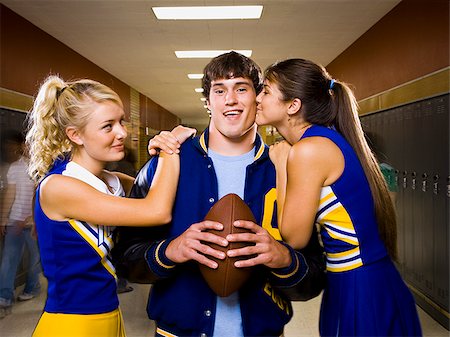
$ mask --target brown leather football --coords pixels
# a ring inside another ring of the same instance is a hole
[[[218,263],[218,268],[213,269],[199,263],[201,273],[209,286],[218,296],[225,297],[240,289],[243,284],[247,281],[251,274],[252,268],[236,268],[233,264],[242,257],[238,258],[226,256],[223,260],[218,259],[207,256]],[[235,194],[227,194],[216,203],[210,210],[204,219],[219,222],[224,226],[223,231],[211,230],[208,231],[224,238],[229,234],[235,233],[250,232],[249,230],[240,228],[233,226],[233,222],[237,220],[246,220],[255,222],[254,216],[251,210],[239,196]],[[231,249],[241,248],[252,244],[243,242],[234,242],[225,247],[210,243],[209,244],[212,248],[226,252]]]

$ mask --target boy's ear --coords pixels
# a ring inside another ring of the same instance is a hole
[[[83,141],[79,132],[78,129],[72,126],[70,126],[66,128],[66,134],[70,140],[72,142],[78,145],[83,145]]]
[[[302,104],[301,100],[298,98],[294,98],[290,103],[289,107],[288,108],[288,113],[289,115],[293,115],[299,112],[301,112],[300,111]]]

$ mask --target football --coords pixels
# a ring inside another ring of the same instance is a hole
[[[214,269],[208,267],[202,264],[199,264],[203,277],[211,289],[220,297],[226,297],[240,289],[250,276],[253,268],[236,268],[233,263],[242,258],[229,257],[227,256],[222,260],[207,256],[218,263],[218,268]],[[234,227],[233,222],[237,220],[246,220],[255,222],[254,216],[251,210],[239,196],[235,194],[228,194],[219,200],[210,210],[204,219],[222,223],[224,227],[222,231],[212,230],[207,230],[224,238],[229,234],[235,233],[250,232],[250,230]],[[241,248],[252,244],[243,242],[234,242],[225,247],[209,243],[212,248],[226,252],[231,249]]]

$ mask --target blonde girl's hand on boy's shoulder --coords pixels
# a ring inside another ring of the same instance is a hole
[[[193,137],[196,133],[196,129],[191,128],[180,125],[176,126],[171,132],[173,134],[180,144],[181,144],[189,138]]]
[[[179,125],[171,131],[162,131],[157,135],[150,139],[148,146],[148,151],[151,156],[157,155],[161,151],[165,152],[168,154],[179,153],[179,149],[181,145],[184,141],[190,137],[194,136],[196,133],[196,129],[186,127]]]

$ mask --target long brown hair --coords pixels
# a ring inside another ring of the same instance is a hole
[[[269,82],[276,83],[286,102],[298,97],[302,102],[300,114],[308,123],[326,126],[334,126],[339,133],[343,135],[355,151],[368,180],[374,202],[377,221],[380,235],[392,259],[397,259],[397,228],[395,209],[389,194],[387,186],[376,159],[365,138],[358,114],[358,106],[352,90],[344,83],[333,79],[323,67],[311,61],[300,59],[290,59],[271,65],[265,72],[265,77]]]

